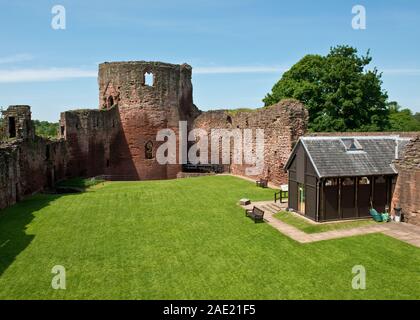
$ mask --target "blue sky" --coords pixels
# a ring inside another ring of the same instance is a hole
[[[388,91],[390,98],[420,113],[420,1],[404,0],[383,0],[356,1],[343,0],[293,1],[219,0],[203,1],[197,0],[99,1],[95,0],[49,1],[0,0],[0,107],[15,104],[31,104],[34,118],[56,121],[61,111],[76,108],[98,108],[97,64],[106,61],[145,60],[179,63],[186,62],[193,66],[194,102],[202,110],[218,108],[260,107],[264,96],[287,69],[305,55],[311,53],[326,54],[331,46],[345,44],[357,47],[362,54],[369,48],[374,59],[372,65],[383,71],[384,88]],[[367,30],[352,30],[352,6],[363,4],[367,11]],[[66,8],[66,30],[51,29],[52,7],[59,4]]]

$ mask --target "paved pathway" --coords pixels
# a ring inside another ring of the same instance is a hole
[[[281,221],[272,215],[286,208],[286,204],[281,204],[270,201],[266,201],[264,202],[257,202],[247,206],[243,206],[243,208],[249,209],[256,206],[265,211],[264,218],[265,221],[282,233],[296,241],[302,243],[308,243],[326,240],[342,238],[347,237],[381,232],[387,235],[420,248],[420,227],[403,223],[385,223],[369,226],[347,229],[329,231],[311,234],[306,233],[286,223]],[[307,220],[301,216],[300,218]]]
[[[408,243],[415,246],[420,248],[420,227],[413,225],[405,223],[389,223],[385,226],[389,229],[383,233],[387,235]]]

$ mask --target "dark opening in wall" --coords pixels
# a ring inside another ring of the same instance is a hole
[[[114,104],[114,100],[112,96],[109,96],[107,100],[107,108],[111,108]]]
[[[226,121],[230,124],[232,124],[232,120],[231,116],[227,116],[227,117]]]
[[[145,158],[148,159],[153,159],[153,145],[152,141],[148,141],[145,145]]]
[[[144,84],[147,86],[153,86],[154,84],[154,76],[152,72],[146,72],[144,75]]]
[[[62,125],[60,129],[61,131],[61,136],[64,136],[65,131],[65,127],[63,126]]]
[[[46,157],[46,161],[50,160],[50,147],[48,144],[46,147],[46,151],[45,155]]]
[[[16,124],[15,117],[9,117],[9,137],[12,138],[16,137]]]
[[[106,161],[106,167],[108,168],[110,166],[110,162],[108,158]]]

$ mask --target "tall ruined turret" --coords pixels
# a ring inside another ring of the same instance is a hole
[[[156,160],[156,152],[159,144],[156,140],[156,136],[159,130],[168,128],[177,132],[180,120],[191,122],[190,120],[196,116],[197,110],[193,104],[191,76],[192,69],[188,64],[177,65],[159,62],[120,62],[104,63],[99,66],[99,108],[108,110],[112,108],[118,108],[119,121],[121,129],[115,151],[118,155],[118,159],[111,155],[114,165],[114,171],[121,175],[132,176],[142,179],[151,179],[174,178],[181,169],[179,165],[160,165]]]
[[[173,64],[158,62],[132,61],[134,62],[114,62],[110,63],[106,62],[99,65],[99,75],[98,79],[99,89],[99,109],[108,109],[115,105],[125,109],[130,108],[143,109],[147,109],[166,113],[165,120],[169,122],[169,125],[178,125],[176,120],[180,119],[187,120],[196,115],[197,109],[193,104],[191,79],[192,69],[188,64],[177,65]]]
[[[178,135],[179,121],[187,121],[190,129],[193,119],[200,113],[193,103],[191,78],[192,68],[186,64],[178,65],[159,62],[116,62],[100,64],[98,80],[99,90],[99,110],[80,110],[70,111],[62,114],[61,123],[62,136],[71,142],[69,146],[73,158],[68,167],[72,174],[88,176],[103,174],[112,176],[118,179],[130,179],[134,180],[175,178],[177,173],[182,170],[180,165],[161,165],[156,160],[156,153],[158,148],[163,142],[156,141],[156,136],[160,129],[171,129]]]

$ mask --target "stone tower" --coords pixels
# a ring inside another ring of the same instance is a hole
[[[3,117],[4,121],[4,127],[5,137],[11,139],[15,138],[20,139],[34,139],[35,131],[31,119],[31,115],[30,106],[24,105],[12,105],[14,106],[9,106],[7,110],[2,112]]]
[[[179,65],[157,62],[135,61],[137,62],[116,62],[100,64],[98,81],[99,85],[99,110],[105,110],[118,109],[118,117],[117,121],[121,129],[119,133],[111,155],[112,172],[125,176],[130,176],[136,179],[157,179],[174,178],[181,169],[180,165],[161,165],[156,160],[156,150],[162,142],[156,142],[156,136],[159,130],[169,128],[178,133],[179,121],[186,121],[190,124],[199,112],[193,104],[191,76],[192,68],[186,64]]]
[[[85,176],[106,175],[119,180],[139,180],[175,178],[177,173],[182,169],[180,164],[159,164],[156,158],[157,149],[165,142],[156,141],[157,133],[162,129],[172,129],[178,136],[179,121],[187,121],[190,130],[192,121],[199,113],[198,109],[193,105],[191,76],[192,68],[186,64],[179,65],[157,62],[116,62],[100,64],[98,80],[99,88],[99,108],[95,110],[84,109],[69,111],[62,114],[60,122],[61,128],[61,135],[68,143],[70,158],[67,169],[70,176]],[[177,150],[180,143],[177,139]]]

